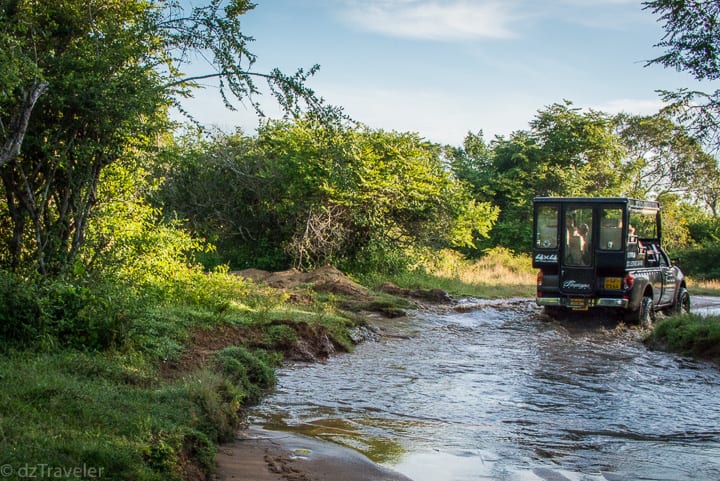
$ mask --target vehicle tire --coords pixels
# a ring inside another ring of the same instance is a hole
[[[654,322],[655,318],[655,313],[653,307],[653,302],[652,297],[646,296],[642,299],[640,307],[637,312],[638,318],[637,316],[638,323],[642,328],[647,329],[651,328]]]
[[[689,293],[686,288],[681,288],[678,294],[675,304],[673,305],[672,314],[678,315],[687,314],[690,312],[690,297]]]

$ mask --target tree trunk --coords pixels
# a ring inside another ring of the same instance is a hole
[[[31,114],[36,102],[47,87],[49,83],[43,82],[35,81],[30,91],[24,95],[20,106],[17,112],[11,117],[7,131],[7,137],[4,143],[0,149],[0,167],[13,160],[18,156],[21,150],[23,140],[28,127]]]

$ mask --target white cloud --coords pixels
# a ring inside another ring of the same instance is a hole
[[[652,115],[658,113],[665,105],[660,98],[654,99],[617,99],[609,101],[593,107],[596,110],[610,114],[625,113],[637,115]]]
[[[343,15],[347,20],[363,29],[380,33],[390,36],[448,41],[483,38],[506,38],[514,36],[510,27],[515,17],[506,4],[498,1],[480,1],[458,0],[448,2],[420,0],[400,0],[392,1],[374,0],[369,2],[353,3]]]
[[[460,146],[467,132],[482,130],[486,140],[491,140],[497,135],[506,136],[516,130],[526,129],[536,110],[549,100],[520,92],[514,93],[512,103],[499,96],[467,96],[463,92],[439,91],[421,87],[396,88],[392,86],[378,87],[363,85],[327,85],[319,87],[330,103],[343,105],[347,114],[356,120],[374,129],[394,130],[402,132],[416,132],[432,142]]]

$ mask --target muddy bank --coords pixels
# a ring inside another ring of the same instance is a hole
[[[277,432],[258,429],[250,429],[240,433],[235,441],[221,447],[217,456],[217,468],[216,481],[335,481],[341,479],[345,481],[411,481],[408,477],[379,466],[355,451],[330,443],[319,441],[305,436],[284,432]]]

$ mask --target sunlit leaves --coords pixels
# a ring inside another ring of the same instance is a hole
[[[415,134],[388,132],[360,127],[327,128],[310,117],[302,121],[269,123],[253,138],[241,136],[221,136],[184,161],[170,176],[166,187],[169,206],[188,218],[196,230],[204,235],[219,235],[224,246],[271,246],[283,248],[297,266],[308,266],[331,262],[357,262],[369,252],[410,254],[421,249],[472,245],[477,235],[486,235],[497,213],[487,204],[474,201],[469,192],[445,167],[438,147],[428,143]]]
[[[10,225],[0,233],[11,269],[23,268],[56,275],[71,267],[85,240],[85,233],[97,200],[97,192],[103,169],[142,146],[152,151],[151,139],[170,129],[166,114],[171,105],[179,106],[178,98],[191,95],[201,79],[218,78],[225,103],[230,109],[245,99],[261,113],[255,96],[261,94],[255,79],[267,82],[271,93],[291,117],[307,110],[327,125],[343,118],[341,110],[324,104],[304,82],[317,71],[317,66],[288,75],[278,71],[254,72],[255,55],[248,48],[253,39],[242,32],[240,18],[254,6],[246,0],[211,0],[194,5],[180,0],[159,1],[145,0],[76,0],[41,2],[26,0],[0,1],[0,61],[0,165]],[[208,59],[207,72],[187,77],[182,69],[197,58]]]

